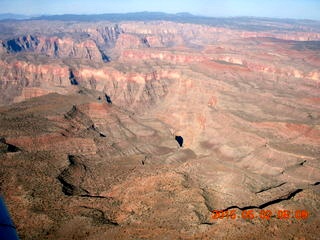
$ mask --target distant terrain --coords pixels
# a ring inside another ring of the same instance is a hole
[[[18,14],[7,13],[3,13],[1,14],[0,15],[0,20],[20,20],[32,18],[30,16]]]

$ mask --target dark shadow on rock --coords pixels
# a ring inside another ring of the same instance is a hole
[[[76,80],[73,72],[70,68],[69,70],[69,78],[71,85],[79,85],[78,81]]]
[[[6,43],[8,50],[9,48],[9,51],[13,52],[17,53],[15,52],[19,52],[23,50],[23,48],[17,43],[18,41],[14,39],[7,41],[7,45]]]
[[[180,136],[175,136],[175,139],[178,143],[180,147],[183,147],[183,138]]]
[[[99,136],[102,137],[106,137],[106,135],[102,133],[99,133]]]
[[[6,142],[5,138],[0,138],[0,152],[5,153],[10,152],[14,153],[12,152],[17,152],[21,151],[21,149],[13,145]]]
[[[109,95],[105,94],[105,98],[108,104],[112,104],[112,101]]]
[[[7,151],[10,152],[16,152],[21,151],[19,148],[13,145],[9,144],[7,144],[8,148],[7,146]]]
[[[110,62],[110,58],[105,54],[101,51],[101,55],[103,62]]]

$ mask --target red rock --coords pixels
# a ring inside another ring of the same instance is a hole
[[[260,26],[284,30],[249,31],[237,28],[159,21],[108,23],[104,22],[76,23],[27,21],[29,25],[23,26],[18,22],[11,25],[16,31],[11,40],[19,46],[17,52],[8,46],[8,38],[1,39],[0,84],[0,186],[18,230],[22,239],[162,239],[164,235],[169,239],[209,239],[213,237],[220,239],[267,239],[266,229],[271,228],[273,238],[289,239],[293,236],[316,239],[319,222],[317,218],[280,220],[273,216],[270,220],[256,218],[251,220],[242,219],[240,209],[253,210],[270,210],[275,214],[279,209],[306,210],[313,216],[318,212],[320,174],[319,169],[320,130],[318,120],[320,115],[319,98],[319,54],[313,43],[300,40],[320,40],[315,26],[300,25],[300,32],[290,31],[299,27],[281,22],[266,22]],[[238,219],[212,219],[212,210],[237,210]],[[175,139],[178,135],[184,140],[181,148]],[[110,57],[110,62],[102,62],[103,53]]]

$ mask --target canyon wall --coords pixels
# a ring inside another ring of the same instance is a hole
[[[116,22],[54,21],[35,20],[16,22],[0,22],[0,111],[0,191],[5,197],[21,239],[153,239],[224,239],[299,239],[318,239],[319,220],[316,216],[319,211],[320,101],[320,70],[319,23],[304,21],[253,19],[211,19],[214,23],[202,24],[161,21],[122,21]],[[214,210],[234,211],[239,215],[236,219],[215,218]],[[280,219],[278,213],[286,209],[298,214],[286,219]],[[302,210],[310,215],[303,219],[297,219]],[[246,218],[248,211],[257,214],[255,218]],[[270,211],[272,215],[264,216],[265,211]]]

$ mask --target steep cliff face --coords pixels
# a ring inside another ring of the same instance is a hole
[[[189,65],[193,65],[193,70],[205,71],[214,75],[229,71],[244,73],[248,72],[269,74],[275,82],[280,79],[297,78],[319,81],[318,58],[314,53],[307,48],[301,52],[308,43],[283,40],[279,39],[296,39],[297,33],[292,32],[282,35],[276,32],[248,32],[232,29],[202,25],[174,23],[162,21],[158,22],[144,22],[112,24],[98,24],[95,29],[91,24],[77,24],[66,27],[65,32],[58,25],[51,35],[45,27],[40,25],[45,34],[41,36],[37,33],[25,34],[18,37],[2,40],[0,47],[0,52],[3,56],[1,74],[1,87],[3,102],[18,101],[32,96],[36,96],[49,92],[56,91],[60,93],[67,92],[70,85],[70,68],[74,71],[76,83],[89,88],[108,92],[123,105],[138,103],[146,90],[145,74],[154,70],[142,70],[154,66],[166,66],[170,69],[178,65],[183,68]],[[158,79],[154,81],[163,87],[156,87],[161,92],[166,80],[166,76],[161,76],[163,71],[158,67]],[[317,33],[309,32],[304,32],[300,35],[301,40],[318,38]],[[41,64],[41,60],[36,60],[41,56],[56,59],[53,64]],[[104,52],[110,53],[115,64],[108,66],[102,64],[111,60]],[[18,54],[22,60],[18,61],[9,61],[11,54]],[[88,63],[93,66],[89,71],[84,65]],[[121,91],[115,90],[115,86],[120,86]],[[295,49],[298,44],[300,49]],[[302,56],[307,57],[303,61]],[[163,92],[157,95],[162,96]],[[269,37],[278,37],[274,39]]]
[[[154,61],[158,60],[165,63],[176,64],[190,64],[196,62],[200,62],[205,60],[209,58],[207,55],[207,57],[197,52],[193,52],[189,53],[188,52],[170,51],[162,51],[151,49],[143,49],[145,50],[139,49],[129,49],[123,51],[120,57],[120,60],[126,62],[132,61],[133,62],[139,62]]]
[[[179,51],[162,51],[151,49],[127,49],[121,52],[119,60],[131,64],[145,62],[149,61],[154,63],[161,62],[165,64],[175,64],[184,65],[201,63],[209,66],[210,65],[212,69],[223,70],[237,69],[240,71],[250,71],[271,74],[273,74],[274,78],[305,78],[319,81],[320,79],[318,75],[319,71],[314,67],[307,66],[303,61],[300,66],[294,66],[281,60],[278,64],[273,63],[274,57],[271,53],[269,57],[262,60],[260,56],[243,56],[240,54],[231,54],[227,52],[214,53],[208,54],[204,52],[200,53],[196,51],[189,52]],[[302,67],[304,65],[307,67]]]
[[[157,22],[144,22],[112,24],[99,24],[95,27],[91,24],[77,24],[65,26],[65,31],[61,25],[53,26],[52,32],[49,31],[47,26],[40,25],[38,31],[30,29],[31,30],[17,27],[17,32],[21,31],[21,35],[17,37],[4,39],[1,45],[0,54],[5,48],[8,53],[27,52],[45,55],[58,58],[72,58],[87,59],[96,62],[108,61],[109,59],[106,52],[117,52],[126,49],[161,48],[166,48],[186,46],[194,49],[198,49],[209,44],[215,44],[218,42],[227,42],[234,39],[271,38],[280,39],[288,41],[316,41],[320,39],[320,34],[316,32],[288,32],[274,31],[260,32],[248,31],[203,25],[175,23],[162,21]],[[29,28],[37,26],[32,22]],[[43,34],[38,33],[43,30]]]
[[[247,32],[234,29],[221,28],[191,24],[180,24],[167,22],[147,23],[124,23],[114,26],[89,26],[80,24],[57,36],[47,36],[29,35],[4,41],[3,45],[8,53],[3,53],[1,63],[1,104],[15,102],[55,92],[65,94],[89,89],[99,91],[99,101],[106,101],[106,95],[114,105],[150,115],[161,120],[170,126],[173,134],[185,137],[184,145],[200,151],[211,151],[209,146],[216,146],[215,155],[225,157],[238,157],[230,145],[237,144],[238,138],[230,136],[224,138],[224,131],[239,131],[227,125],[233,123],[246,127],[246,121],[270,121],[274,112],[279,117],[274,121],[285,121],[308,122],[318,118],[318,114],[315,110],[319,91],[319,60],[317,51],[310,50],[310,46],[315,47],[317,43],[291,41],[297,37],[295,31],[282,35],[277,32]],[[101,61],[100,48],[110,51],[115,56],[108,64]],[[318,34],[311,32],[304,32],[301,39],[309,38],[318,39]],[[256,131],[265,137],[269,134],[260,129],[261,125],[252,125],[257,127]],[[219,147],[209,139],[213,136],[225,146]],[[250,134],[244,133],[243,137],[250,146]],[[272,106],[274,97],[279,109],[273,110]],[[257,136],[257,143],[263,144],[263,138]],[[13,52],[20,60],[12,60]],[[220,110],[229,114],[215,113]],[[48,63],[40,63],[44,58]],[[291,94],[290,101],[286,98]]]
[[[64,67],[58,64],[51,63],[45,64],[40,64],[32,63],[27,61],[12,60],[14,61],[0,61],[0,72],[1,78],[0,91],[2,98],[3,103],[8,103],[13,101],[24,100],[27,98],[42,95],[52,91],[60,92],[61,93],[65,93],[68,91],[66,88],[71,85],[69,78],[69,67]],[[34,88],[35,93],[32,93]],[[24,93],[27,91],[28,94]],[[28,90],[23,90],[27,88]]]
[[[185,45],[194,46],[208,44],[218,41],[224,41],[232,39],[241,38],[247,39],[248,38],[272,38],[296,41],[315,41],[320,40],[320,32],[310,32],[306,31],[302,32],[290,31],[278,31],[280,30],[272,31],[251,31],[239,30],[235,28],[231,29],[227,27],[215,27],[206,25],[184,24],[161,21],[156,23],[153,22],[149,23],[137,22],[139,23],[122,23],[121,27],[125,33],[129,33],[138,34],[147,38],[152,39],[151,43],[154,42],[154,45],[150,44],[151,46],[156,47],[162,46],[169,47],[175,45]]]
[[[118,23],[114,25],[110,26],[102,26],[94,28],[90,28],[77,30],[75,31],[78,32],[87,33],[91,39],[101,45],[105,45],[109,48],[114,47],[115,43],[116,43],[118,38],[123,32],[123,30],[119,27]]]
[[[126,49],[138,49],[146,47],[151,47],[146,39],[136,35],[123,33],[125,34],[121,34],[117,40],[115,47],[115,49],[119,50]]]
[[[1,76],[4,82],[19,85],[20,82],[22,86],[46,86],[61,87],[65,87],[70,85],[69,81],[69,73],[68,68],[60,65],[56,63],[38,64],[25,61],[14,60],[9,62],[5,61],[0,61],[1,69]]]
[[[32,35],[26,35],[18,38],[7,40],[3,45],[6,50],[10,53],[29,52],[46,55],[47,56],[59,58],[70,58],[87,59],[96,62],[108,61],[107,56],[101,51],[93,40],[87,39],[82,41],[76,40],[70,37],[65,37],[61,38],[57,37],[47,37]]]
[[[143,103],[147,107],[152,105],[164,98],[170,82],[179,78],[179,71],[167,69],[161,69],[143,73],[131,72],[123,72],[110,67],[97,68],[93,68],[82,66],[77,68],[73,67],[70,68],[59,63],[38,64],[34,64],[27,61],[19,61],[15,60],[11,62],[0,61],[0,67],[1,80],[0,91],[3,103],[8,103],[14,101],[20,101],[54,92],[65,94],[73,90],[75,85],[100,91],[108,94],[118,105],[138,109]]]
[[[34,36],[28,35],[27,36],[23,36],[15,39],[11,39],[5,42],[4,45],[7,49],[9,52],[13,52],[28,51],[26,50],[32,51],[36,50],[37,46],[39,43],[40,42],[38,38]]]
[[[180,75],[178,71],[161,69],[143,73],[129,72],[125,73],[111,68],[106,67],[101,69],[97,69],[85,67],[75,71],[75,76],[83,86],[103,92],[107,93],[111,97],[112,101],[121,106],[139,111],[141,112],[153,106],[164,99],[172,82],[179,78]]]
[[[253,38],[262,37],[267,37],[281,39],[285,40],[300,41],[316,41],[320,40],[320,33],[314,32],[298,32],[286,33],[282,32],[270,33],[261,32],[263,33],[247,32],[239,32],[239,35],[244,38],[248,38],[255,37]]]

